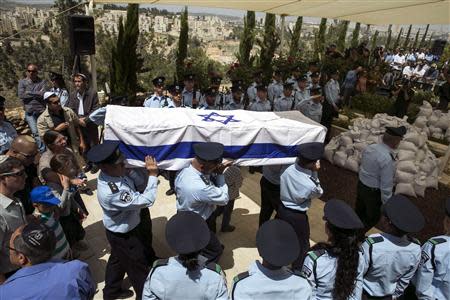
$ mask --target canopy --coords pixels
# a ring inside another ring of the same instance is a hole
[[[186,1],[164,0],[90,0],[96,3],[133,3],[167,5],[176,5],[197,6],[243,10],[247,10],[271,13],[281,15],[316,17],[321,17],[346,20],[368,24],[450,24],[450,0],[402,0],[398,1],[390,0],[284,0],[231,0],[227,1],[219,0],[190,0]]]

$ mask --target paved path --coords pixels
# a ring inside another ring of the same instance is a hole
[[[260,190],[259,186],[260,174],[250,174],[243,168],[244,181],[240,198],[236,200],[231,222],[237,229],[231,233],[219,233],[218,237],[225,246],[224,253],[219,263],[225,271],[229,288],[234,276],[247,270],[249,264],[259,257],[255,244],[255,238],[258,226],[258,219],[260,207]],[[95,299],[102,299],[102,290],[104,286],[104,276],[106,264],[110,251],[109,245],[106,238],[102,221],[102,211],[97,201],[96,190],[93,196],[83,196],[85,202],[90,214],[84,224],[87,233],[86,239],[95,254],[86,260],[89,264],[98,288]],[[161,177],[158,189],[157,199],[154,206],[150,208],[153,225],[153,245],[158,257],[168,257],[173,255],[166,242],[164,233],[166,221],[176,213],[175,196],[166,196],[165,192],[168,188],[168,182]],[[311,239],[315,241],[321,241],[325,240],[323,216],[323,202],[317,199],[312,202],[312,206],[308,213],[310,218]],[[90,184],[95,190],[96,184],[96,176],[90,175]]]

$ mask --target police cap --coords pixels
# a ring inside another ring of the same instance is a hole
[[[89,150],[87,154],[87,158],[90,162],[97,163],[114,163],[120,155],[120,153],[118,149],[119,143],[118,141],[105,141],[101,144],[99,144],[94,146]]]
[[[316,161],[322,158],[324,153],[324,144],[320,142],[309,142],[311,143],[306,143],[298,145],[298,157],[309,161]]]
[[[214,88],[209,88],[205,91],[205,95],[207,96],[211,96],[215,97],[218,93],[218,90]]]
[[[187,254],[196,252],[206,247],[210,239],[210,232],[204,219],[196,213],[191,211],[179,211],[167,222],[166,229],[166,239],[171,249],[180,254]]]
[[[186,74],[184,76],[184,80],[187,81],[194,81],[195,77],[195,75],[191,73]]]
[[[285,82],[283,85],[283,86],[284,89],[288,89],[292,90],[293,88],[293,84],[289,82]]]
[[[341,200],[337,199],[331,199],[325,204],[324,211],[324,216],[327,221],[336,227],[343,229],[362,229],[364,226],[362,222],[358,216],[352,208],[348,204]]]
[[[384,211],[386,215],[393,225],[402,231],[408,233],[412,233],[419,232],[424,227],[425,221],[423,216],[418,207],[411,202],[408,198],[402,195],[393,195],[384,205]]]
[[[152,80],[153,85],[156,86],[163,86],[165,81],[165,77],[164,76],[160,76],[155,78]]]
[[[193,145],[195,156],[204,161],[221,161],[223,156],[224,149],[224,145],[220,143],[212,142],[207,142],[203,143],[198,143]]]
[[[305,82],[309,79],[307,77],[303,75],[304,76],[299,76],[297,79],[297,81]]]
[[[406,131],[407,131],[405,126],[401,126],[399,127],[386,127],[386,133],[393,136],[403,137],[406,133]]]
[[[312,75],[310,76],[315,78],[320,76],[320,73],[318,72],[314,72],[311,74]]]
[[[171,94],[180,94],[182,91],[182,87],[179,85],[171,85],[168,89]]]
[[[243,92],[243,90],[242,86],[238,85],[233,85],[231,88],[231,90],[233,93],[238,92]]]
[[[295,232],[290,224],[282,220],[275,219],[265,222],[259,229],[256,238],[256,243],[259,254],[267,262],[274,266],[280,267],[289,265],[297,258],[300,252],[300,246]]]

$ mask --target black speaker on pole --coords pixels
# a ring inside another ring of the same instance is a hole
[[[440,56],[442,55],[447,42],[446,40],[441,40],[439,39],[434,41],[431,49],[431,53],[434,55]]]
[[[69,15],[69,31],[70,43],[71,51],[73,55],[90,55],[95,54],[95,39],[94,18],[90,16],[78,15]]]

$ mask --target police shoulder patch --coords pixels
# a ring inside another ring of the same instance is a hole
[[[309,278],[311,276],[312,272],[312,270],[305,265],[304,264],[300,272],[296,271],[295,270],[294,274],[305,278]]]
[[[206,268],[215,272],[219,274],[222,274],[222,268],[217,264],[213,262],[209,263],[205,266]]]
[[[210,185],[211,181],[210,183],[210,180],[207,180],[209,179],[205,177],[207,176],[201,175],[200,176],[202,180],[206,185]]]
[[[120,196],[120,201],[125,202],[123,203],[128,203],[132,201],[132,197],[130,193],[127,191],[123,191]]]
[[[247,271],[242,273],[241,273],[234,277],[233,279],[233,283],[235,283],[241,280],[250,276],[249,272]]]

